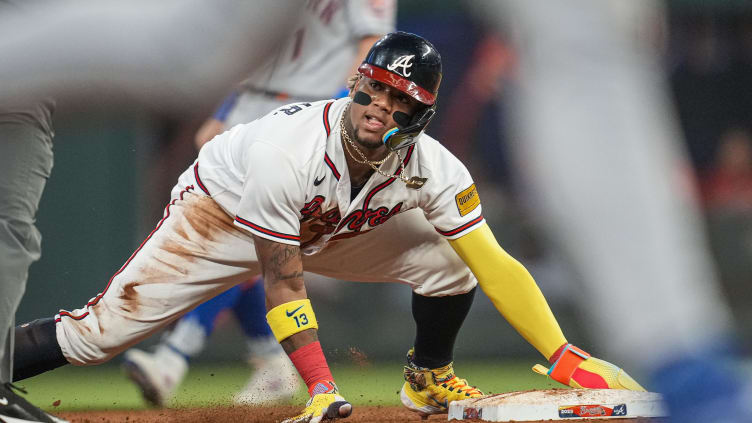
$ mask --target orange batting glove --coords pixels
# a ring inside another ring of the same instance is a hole
[[[564,344],[548,360],[553,364],[549,369],[537,363],[532,370],[542,375],[547,376],[565,385],[575,388],[604,389],[621,389],[637,391],[645,391],[645,389],[641,386],[622,369],[606,361],[595,358],[588,353],[571,344]]]

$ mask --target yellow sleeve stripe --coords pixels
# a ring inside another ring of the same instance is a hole
[[[309,299],[302,299],[289,302],[279,305],[271,309],[266,315],[267,321],[275,337],[279,342],[299,332],[310,329],[318,329],[318,324]]]

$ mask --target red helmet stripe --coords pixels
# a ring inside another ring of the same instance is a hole
[[[406,93],[417,100],[427,105],[434,105],[436,96],[413,82],[393,72],[387,70],[367,63],[362,63],[358,69],[359,73],[367,77],[384,83]]]

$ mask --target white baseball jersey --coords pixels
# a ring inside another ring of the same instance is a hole
[[[352,202],[350,180],[338,122],[351,99],[345,99],[287,105],[254,122],[237,126],[214,139],[201,150],[198,160],[198,176],[204,189],[234,218],[236,225],[258,236],[282,243],[300,245],[304,254],[315,254],[331,241],[358,236],[379,226],[396,214],[419,207],[439,233],[451,239],[462,236],[484,222],[477,190],[468,172],[462,163],[434,139],[424,134],[417,143],[402,152],[405,174],[429,179],[419,190],[409,188],[395,176],[390,178],[374,173]],[[398,168],[399,157],[395,154],[380,167],[384,173],[393,174]]]
[[[473,274],[444,238],[458,238],[483,224],[477,191],[465,167],[437,141],[423,134],[416,144],[406,149],[402,157],[407,175],[428,178],[421,190],[408,189],[402,181],[375,173],[352,201],[348,169],[338,124],[350,99],[345,99],[287,105],[251,123],[236,126],[204,146],[197,161],[181,175],[163,217],[154,230],[111,279],[104,290],[81,308],[57,313],[57,339],[63,353],[70,362],[78,365],[103,362],[162,328],[197,305],[263,271],[253,248],[253,235],[283,243],[302,246],[304,270],[335,278],[368,282],[394,282],[407,284],[418,294],[426,296],[454,295],[471,291],[478,283]],[[382,170],[390,175],[398,168],[396,156],[382,164]]]
[[[289,101],[329,98],[345,85],[348,71],[356,59],[358,41],[365,36],[386,34],[395,30],[396,4],[395,0],[310,0],[304,3],[306,8],[300,27],[291,29],[292,35],[275,56],[270,59],[269,63],[249,76],[243,85],[273,92],[286,93],[291,97]]]

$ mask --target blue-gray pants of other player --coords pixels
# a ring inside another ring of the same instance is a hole
[[[36,214],[44,187],[53,165],[51,116],[54,106],[52,102],[44,102],[37,105],[10,110],[0,108],[0,383],[11,381],[14,319],[15,314],[24,292],[30,265],[40,257],[41,236],[34,223]]]

